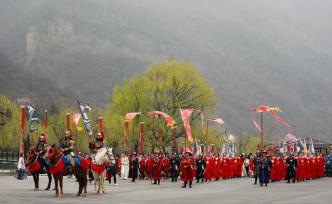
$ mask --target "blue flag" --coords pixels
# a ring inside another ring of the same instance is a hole
[[[79,108],[82,116],[83,122],[86,128],[87,133],[91,136],[93,133],[91,126],[90,121],[88,118],[87,113],[88,112],[92,110],[90,106],[80,102],[79,100],[78,102]]]
[[[37,129],[33,127],[33,123],[39,120],[39,119],[34,117],[35,110],[31,105],[27,105],[28,113],[28,118],[29,128],[31,132],[36,132],[37,130]]]
[[[298,142],[297,147],[297,152],[300,154],[303,152],[304,148],[302,144],[300,143],[302,142]]]

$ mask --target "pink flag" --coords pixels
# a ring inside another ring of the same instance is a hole
[[[288,128],[288,132],[292,132],[292,129],[290,125],[281,118],[274,112],[272,110],[271,115],[273,118],[274,118],[280,123]]]
[[[125,116],[125,120],[130,120],[128,121],[135,119],[136,116],[142,114],[139,112],[133,112],[131,113],[127,113]]]
[[[259,132],[262,132],[262,130],[260,126],[258,124],[254,118],[253,121],[252,119],[253,124]]]
[[[81,117],[81,114],[79,113],[73,113],[73,115],[72,116],[75,127],[77,128]]]
[[[289,144],[294,144],[299,140],[295,137],[297,136],[291,135],[293,134],[288,133],[285,138],[285,141]]]
[[[159,115],[161,115],[165,120],[167,126],[169,127],[173,127],[175,122],[173,118],[169,115],[163,112],[157,111],[151,111],[153,112],[149,112],[146,114],[153,115],[155,117]]]
[[[194,109],[190,108],[191,109],[180,109],[180,111],[181,117],[183,122],[187,137],[190,142],[191,142],[195,141],[193,139],[190,125],[189,120],[190,115],[193,113]]]
[[[224,123],[224,120],[221,118],[211,118],[213,119],[209,119],[209,121],[217,123],[221,125],[225,124]]]

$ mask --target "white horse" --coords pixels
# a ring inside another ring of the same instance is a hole
[[[98,149],[97,153],[95,155],[92,160],[92,163],[96,165],[104,165],[105,162],[111,162],[113,166],[115,164],[115,160],[114,156],[112,152],[112,148],[103,147],[103,148]],[[102,171],[104,172],[97,174],[99,173],[93,172],[93,173],[95,180],[95,190],[97,190],[97,194],[105,193],[104,188],[104,183],[106,170]],[[98,184],[98,190],[97,187],[97,182]]]

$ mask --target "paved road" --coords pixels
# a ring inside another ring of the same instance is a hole
[[[23,203],[27,204],[34,203],[80,203],[110,203],[114,204],[118,203],[122,204],[131,203],[138,204],[142,203],[147,204],[179,203],[184,204],[188,203],[193,204],[198,203],[202,204],[225,203],[238,203],[255,204],[259,203],[272,204],[289,204],[287,203],[302,204],[308,203],[313,204],[332,204],[332,178],[325,178],[317,180],[294,184],[287,184],[283,182],[274,183],[267,187],[256,186],[252,184],[252,179],[244,178],[193,185],[193,189],[184,189],[180,188],[181,183],[175,184],[168,181],[162,182],[160,186],[151,185],[149,181],[140,181],[136,183],[132,183],[128,181],[119,181],[120,186],[106,185],[106,194],[102,195],[96,195],[91,184],[88,187],[88,197],[84,198],[75,196],[78,185],[73,179],[65,179],[64,188],[64,197],[60,199],[54,197],[54,191],[46,191],[32,192],[33,182],[31,176],[26,180],[20,181],[8,176],[2,176],[0,179],[0,204],[10,204]],[[46,186],[46,177],[41,177],[41,186]]]

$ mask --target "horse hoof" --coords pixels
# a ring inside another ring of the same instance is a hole
[[[36,188],[32,191],[39,191],[39,188]]]
[[[87,197],[87,193],[83,193],[82,196],[83,197]]]
[[[51,188],[46,188],[45,191],[49,191],[50,189]]]

